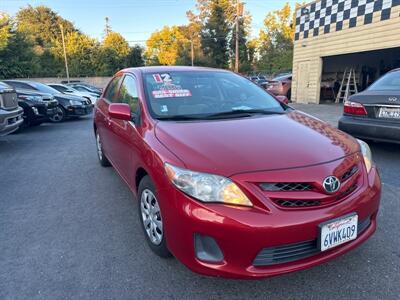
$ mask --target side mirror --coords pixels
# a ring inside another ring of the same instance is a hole
[[[124,103],[114,103],[110,104],[108,109],[109,115],[112,118],[128,121],[131,121],[132,119],[131,113],[131,109],[129,105]]]
[[[289,105],[289,101],[287,97],[282,95],[279,95],[275,97],[278,101],[282,103],[287,105],[288,103]]]

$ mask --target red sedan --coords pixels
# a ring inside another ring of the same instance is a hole
[[[112,165],[128,185],[138,201],[138,213],[148,245],[158,255],[164,257],[173,255],[193,271],[208,275],[241,278],[258,278],[282,274],[311,267],[335,258],[362,244],[375,232],[381,191],[381,182],[367,144],[350,136],[311,116],[295,110],[281,102],[247,79],[228,71],[205,68],[179,67],[146,67],[121,70],[115,75],[96,104],[94,124],[98,156],[102,166]]]

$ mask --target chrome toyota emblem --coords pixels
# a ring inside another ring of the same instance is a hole
[[[326,178],[325,178],[323,182],[323,186],[326,192],[330,193],[334,193],[338,191],[340,187],[340,182],[338,178],[334,176],[330,176]]]
[[[395,102],[399,99],[396,97],[390,97],[387,99],[391,102]]]

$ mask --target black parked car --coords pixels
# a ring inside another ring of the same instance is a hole
[[[32,81],[14,80],[4,80],[4,82],[12,86],[17,89],[21,89],[37,91],[50,94],[58,101],[57,113],[49,118],[53,122],[59,122],[63,121],[67,118],[72,117],[78,117],[88,115],[92,113],[93,109],[93,105],[90,100],[77,96],[63,94],[52,88],[44,84]]]
[[[17,89],[18,105],[24,109],[24,115],[23,113],[24,122],[22,127],[36,126],[40,124],[53,118],[58,111],[58,102],[52,95],[44,93],[28,90]]]
[[[339,121],[339,129],[361,138],[382,141],[400,143],[400,69],[396,69],[388,73],[379,79],[366,90],[350,97],[344,104],[344,113],[342,117]]]

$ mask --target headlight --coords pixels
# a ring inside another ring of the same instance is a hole
[[[180,190],[198,200],[205,202],[209,202],[246,206],[253,206],[251,202],[235,183],[229,179],[221,176],[195,172],[179,168],[166,163],[165,166],[166,173],[171,182]]]
[[[78,105],[78,106],[82,105],[82,102],[80,101],[75,100],[71,100],[69,101],[70,105]]]
[[[361,152],[363,156],[365,165],[368,172],[370,172],[373,163],[372,162],[372,154],[369,146],[368,145],[368,144],[361,140],[357,139],[358,142],[361,148]]]
[[[39,96],[34,96],[20,95],[19,98],[30,101],[35,102],[43,102],[43,98]]]

